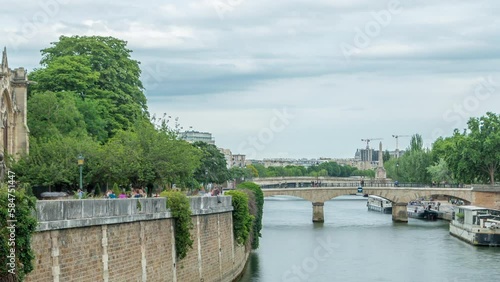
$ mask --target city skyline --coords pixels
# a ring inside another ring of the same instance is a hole
[[[314,1],[229,1],[209,0],[159,2],[152,1],[146,5],[131,1],[105,4],[95,0],[78,1],[52,0],[37,2],[13,2],[6,6],[0,27],[3,37],[0,46],[7,46],[10,68],[24,67],[31,71],[39,66],[40,50],[48,47],[62,35],[92,35],[111,36],[127,41],[133,59],[140,61],[150,113],[160,116],[164,113],[179,118],[179,123],[185,128],[211,133],[219,146],[255,159],[283,157],[287,158],[352,157],[355,150],[366,145],[360,139],[383,138],[384,149],[394,150],[396,142],[392,135],[406,135],[421,134],[427,147],[439,136],[450,136],[455,128],[463,131],[469,118],[483,115],[500,103],[498,92],[500,73],[496,66],[500,57],[497,44],[500,33],[495,12],[500,6],[496,1],[446,1],[423,3],[412,1]],[[409,138],[399,140],[400,151],[408,146]]]

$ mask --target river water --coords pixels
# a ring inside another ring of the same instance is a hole
[[[265,198],[262,236],[259,249],[252,253],[246,270],[241,282],[315,281],[442,281],[500,281],[500,248],[486,247],[474,247],[448,234],[448,222],[442,220],[430,222],[410,218],[408,223],[393,223],[390,214],[384,214],[366,210],[366,198],[358,196],[345,196],[326,202],[324,207],[325,219],[324,224],[312,223],[312,204],[306,200],[284,197]]]

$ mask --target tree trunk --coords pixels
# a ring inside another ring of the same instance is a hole
[[[490,183],[493,187],[495,183],[495,167],[491,166],[490,165],[489,171],[490,179]]]

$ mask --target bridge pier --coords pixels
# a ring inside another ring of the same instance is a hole
[[[408,222],[408,218],[407,203],[393,203],[392,206],[392,220],[396,222]]]
[[[312,221],[315,222],[324,222],[324,212],[323,208],[324,206],[324,202],[314,202],[312,203],[313,207],[313,217]]]

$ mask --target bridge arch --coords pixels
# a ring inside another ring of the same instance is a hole
[[[473,193],[471,189],[457,188],[431,188],[427,187],[415,188],[391,187],[364,187],[362,192],[371,195],[375,195],[387,199],[393,203],[393,212],[392,217],[394,221],[408,222],[407,209],[407,204],[412,201],[423,197],[428,198],[435,195],[442,195],[462,200],[467,203],[473,203]],[[274,189],[262,189],[265,197],[279,195],[284,195],[293,196],[304,199],[311,202],[313,207],[313,222],[324,222],[324,216],[323,207],[325,202],[336,197],[344,195],[352,195],[358,193],[358,188],[350,187],[319,187],[315,188],[296,188]]]

